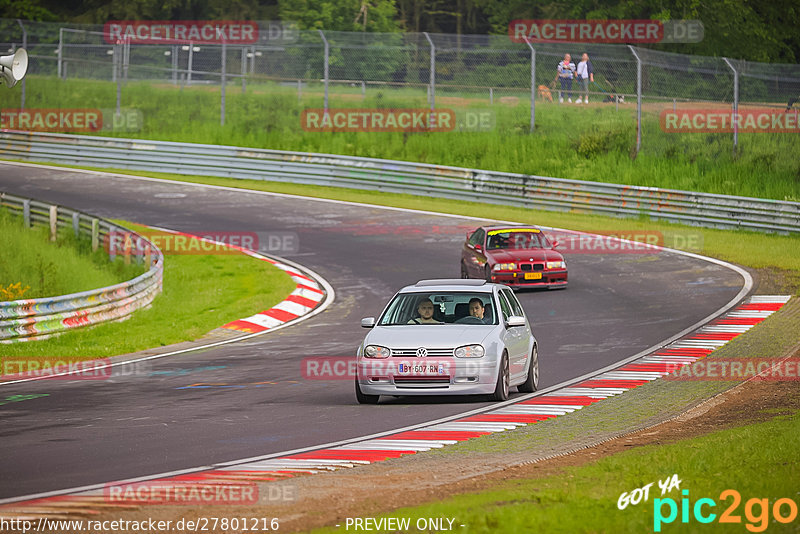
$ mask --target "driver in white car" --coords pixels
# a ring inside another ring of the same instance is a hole
[[[481,299],[476,297],[469,300],[469,312],[470,316],[481,320],[485,324],[490,324],[484,316],[485,308]]]

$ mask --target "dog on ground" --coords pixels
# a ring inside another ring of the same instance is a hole
[[[625,103],[625,99],[624,95],[621,95],[607,94],[603,101],[604,103],[615,102],[621,103]]]
[[[553,102],[552,94],[550,90],[547,86],[543,85],[539,85],[538,88],[538,93],[540,98],[548,101]]]

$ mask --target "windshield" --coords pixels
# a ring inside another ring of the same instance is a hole
[[[488,233],[487,250],[508,249],[532,249],[549,248],[549,243],[544,235],[541,231],[534,229],[523,229],[519,230],[513,229],[505,230],[493,230]]]
[[[379,321],[379,326],[416,325],[471,324],[476,325],[497,324],[492,301],[492,294],[488,292],[418,292],[398,294],[392,301]]]

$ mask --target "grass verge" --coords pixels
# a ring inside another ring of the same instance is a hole
[[[162,292],[149,308],[135,312],[131,318],[122,322],[105,323],[94,327],[65,333],[57,337],[31,343],[3,346],[3,357],[24,356],[54,357],[69,356],[73,361],[118,355],[200,338],[209,331],[226,323],[269,308],[281,301],[294,289],[295,284],[287,274],[269,263],[240,254],[230,255],[171,255],[166,257]],[[133,224],[116,221],[129,228],[142,228]]]
[[[122,90],[122,107],[141,111],[141,123],[132,131],[102,131],[102,135],[375,157],[585,180],[787,200],[800,200],[800,161],[790,155],[798,152],[798,137],[790,134],[768,133],[741,133],[737,155],[732,153],[732,134],[694,133],[663,133],[658,116],[664,105],[647,104],[643,116],[642,152],[634,160],[630,157],[636,142],[636,104],[627,103],[618,109],[612,104],[594,103],[588,106],[561,105],[545,102],[536,103],[536,132],[529,133],[530,108],[524,92],[516,100],[490,105],[486,97],[437,95],[437,107],[454,109],[456,114],[489,112],[493,126],[487,131],[456,131],[432,133],[316,132],[301,128],[302,110],[322,107],[321,88],[298,96],[294,88],[274,83],[251,83],[244,93],[234,86],[227,90],[225,126],[220,126],[220,88],[213,86],[179,88],[171,85],[129,81]],[[107,81],[28,76],[26,104],[27,108],[93,108],[111,110],[115,107],[117,85]],[[426,108],[424,92],[373,88],[363,97],[337,88],[330,96],[330,108]],[[7,108],[18,107],[19,91],[8,96]]]
[[[455,518],[455,531],[462,524],[468,527],[462,531],[473,533],[506,532],[678,532],[715,530],[727,526],[729,530],[757,532],[768,526],[770,532],[783,526],[787,530],[797,529],[797,518],[789,525],[781,525],[771,521],[773,504],[778,498],[788,498],[797,505],[797,479],[792,476],[776,476],[780,473],[798,473],[800,465],[796,452],[800,446],[800,411],[790,416],[780,416],[770,421],[722,431],[661,446],[651,445],[616,454],[580,467],[566,467],[558,475],[542,478],[507,481],[488,491],[475,494],[464,494],[421,506],[396,510],[388,517],[409,518],[412,526],[421,518]],[[622,492],[630,492],[651,483],[648,500],[619,511],[617,504]],[[732,498],[719,495],[726,489],[734,489],[742,500],[732,512],[742,520],[739,525],[719,525],[720,514],[733,503]],[[711,525],[700,523],[693,514],[694,506],[700,498],[711,498],[717,505],[713,508],[706,504],[702,509],[702,515],[717,514]],[[671,524],[654,522],[655,514],[669,516],[669,504],[659,504],[658,499],[673,499],[678,513]],[[658,483],[669,478],[676,473],[681,481],[679,487],[662,495]],[[770,500],[766,510],[761,503],[751,504],[750,498]],[[314,533],[338,532],[343,529],[327,528]],[[687,522],[682,524],[681,508],[687,512]],[[782,514],[789,516],[789,506],[784,504]],[[682,498],[688,498],[689,506],[681,505]],[[683,497],[681,490],[688,490],[688,495]]]
[[[42,226],[24,228],[22,218],[0,207],[0,240],[2,247],[0,258],[0,300],[30,299],[57,296],[110,286],[132,279],[144,272],[143,268],[134,264],[126,266],[120,257],[116,262],[109,262],[108,255],[101,249],[91,252],[91,241],[85,238],[79,240],[70,229],[60,228],[56,242],[51,242],[49,228]]]

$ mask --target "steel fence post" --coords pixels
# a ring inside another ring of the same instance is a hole
[[[327,115],[329,107],[329,44],[322,30],[318,30],[324,44],[324,114]]]
[[[125,38],[123,45],[123,65],[122,63],[123,71],[123,76],[125,84],[127,85],[128,78],[128,74],[130,58],[130,51],[131,39],[129,36]]]
[[[62,77],[63,65],[63,48],[64,44],[63,39],[64,27],[59,28],[59,42],[57,58],[57,74],[59,79],[63,78]]]
[[[245,78],[247,73],[246,68],[246,47],[241,47],[241,68],[242,94],[246,93],[246,80]]]
[[[31,228],[31,205],[29,199],[25,199],[23,202],[23,223],[26,228]]]
[[[120,52],[123,46],[119,44],[115,46],[113,57],[114,57],[114,77],[116,81],[116,116],[119,117],[121,104],[121,82],[122,84],[121,75],[121,56]]]
[[[435,108],[435,46],[433,42],[429,36],[428,32],[423,32],[430,45],[430,66],[429,85],[430,89],[429,94],[429,102],[432,112]]]
[[[58,213],[56,205],[49,205],[49,218],[50,240],[51,242],[55,242],[57,239],[57,230],[58,218],[57,220]]]
[[[192,41],[189,41],[189,46],[187,66],[186,84],[191,85],[192,74],[193,62],[193,51],[194,45]]]
[[[226,56],[227,52],[225,39],[224,41],[223,39],[221,47],[221,87],[220,122],[221,127],[225,125],[226,103]]]
[[[26,79],[24,76],[21,83],[21,93],[20,110],[25,109],[26,101]],[[22,29],[23,35],[23,39],[22,48],[27,50],[27,31],[20,18],[16,20]]]
[[[92,251],[96,251],[99,246],[99,221],[96,217],[91,220],[91,233]]]
[[[176,45],[172,45],[172,79],[173,85],[178,85],[178,63],[179,47]]]
[[[531,87],[530,106],[531,110],[530,115],[530,132],[533,132],[535,128],[535,102],[536,80],[535,74],[536,60],[536,53],[527,36],[523,36],[524,40],[531,52]]]
[[[738,115],[739,93],[739,75],[737,70],[727,58],[722,58],[729,67],[734,72],[734,96],[732,112],[733,134],[733,154],[736,154],[738,147]]]
[[[641,117],[642,105],[642,62],[632,45],[628,45],[628,47],[636,59],[637,63],[637,128],[636,151],[637,156],[641,149],[642,129],[642,121]]]

